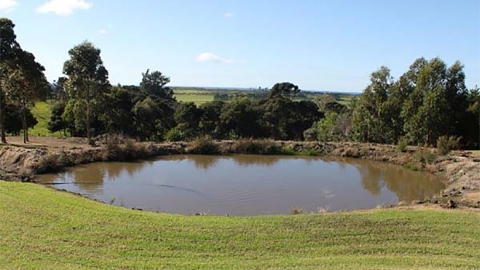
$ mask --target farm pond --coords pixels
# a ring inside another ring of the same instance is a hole
[[[301,209],[304,213],[324,211],[338,211],[374,208],[380,205],[396,204],[400,201],[408,202],[425,199],[441,192],[445,186],[443,180],[431,174],[411,171],[399,166],[377,162],[354,159],[315,157],[243,155],[223,156],[183,155],[181,156],[162,156],[147,161],[95,163],[69,168],[62,172],[37,176],[36,181],[59,189],[77,193],[109,204],[152,211],[183,214],[235,215],[239,216],[252,215],[287,214],[296,209]]]

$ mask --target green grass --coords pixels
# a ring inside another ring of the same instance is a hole
[[[285,216],[239,217],[185,216],[135,211],[103,204],[34,184],[0,182],[0,269],[363,269],[477,269],[480,265],[480,213],[456,210],[376,210],[361,212]]]
[[[37,102],[33,108],[31,109],[33,116],[37,118],[38,123],[33,128],[29,129],[29,134],[35,136],[61,136],[61,132],[57,132],[53,133],[49,131],[47,127],[50,120],[51,114],[51,109],[52,111],[51,105],[47,102]]]
[[[214,100],[214,96],[210,94],[175,94],[176,99],[181,102],[194,102],[197,106],[203,104],[207,102],[210,102]]]

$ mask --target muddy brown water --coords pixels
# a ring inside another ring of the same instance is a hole
[[[333,158],[243,155],[227,156],[213,156],[189,155],[159,157],[153,160],[124,163],[114,162],[89,164],[71,168],[61,173],[38,176],[36,180],[41,183],[50,184],[56,188],[78,193],[110,204],[153,211],[185,214],[204,213],[214,215],[247,215],[286,214],[291,212],[293,208],[302,208],[304,212],[336,211],[373,208],[381,205],[396,204],[400,201],[422,200],[439,193],[446,186],[438,177],[426,173],[414,172],[398,166],[363,160]]]

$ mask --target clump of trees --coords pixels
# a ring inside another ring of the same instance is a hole
[[[465,85],[465,75],[463,71],[463,65],[458,61],[449,67],[439,58],[428,60],[419,57],[411,66],[409,70],[396,80],[391,76],[390,71],[387,67],[382,67],[371,74],[371,82],[357,101],[352,113],[352,131],[351,138],[359,141],[395,144],[404,136],[410,144],[436,146],[439,138],[443,136],[448,136],[461,138],[461,143],[467,148],[479,147],[478,134],[478,128],[479,123],[475,120],[478,115],[478,90],[468,90]]]
[[[399,142],[420,145],[448,145],[455,141],[467,148],[480,147],[480,89],[466,89],[463,66],[459,61],[448,67],[439,57],[429,60],[418,58],[398,80],[392,77],[387,67],[382,67],[371,74],[370,83],[361,95],[353,99],[348,105],[339,103],[332,95],[324,95],[313,101],[305,100],[298,86],[290,82],[276,83],[272,88],[247,96],[219,96],[213,101],[198,106],[193,103],[183,103],[176,100],[172,90],[168,85],[171,79],[158,71],[145,70],[138,85],[122,86],[112,86],[108,79],[108,72],[101,58],[101,51],[88,41],[76,45],[69,52],[69,59],[64,63],[63,72],[66,76],[49,85],[45,79],[43,66],[36,62],[34,55],[22,49],[16,40],[13,23],[7,19],[0,19],[0,117],[1,142],[6,142],[5,133],[18,134],[23,130],[24,142],[28,142],[28,129],[37,122],[29,111],[35,102],[47,98],[54,101],[52,114],[48,127],[51,132],[61,131],[66,135],[87,137],[91,143],[94,136],[105,134],[121,134],[139,140],[168,141],[192,140],[199,137],[208,137],[213,139],[266,138],[282,140],[356,141],[395,144]]]
[[[36,119],[33,118],[30,112],[30,108],[34,106],[35,102],[46,97],[48,83],[44,74],[44,67],[35,60],[35,56],[31,53],[23,50],[17,41],[14,31],[15,26],[11,20],[0,17],[0,118],[0,124],[1,142],[6,144],[6,131],[18,135],[22,129],[24,143],[29,141],[27,129],[36,124]]]
[[[151,140],[155,141],[166,140],[173,141],[192,140],[200,136],[216,139],[261,138],[270,138],[286,140],[304,140],[303,131],[323,117],[316,103],[309,101],[294,101],[294,95],[300,91],[298,87],[290,83],[277,84],[272,89],[272,95],[260,100],[255,100],[244,97],[235,98],[229,102],[219,101],[209,102],[197,107],[194,103],[181,103],[175,100],[173,91],[167,85],[170,79],[158,71],[147,71],[142,76],[142,80],[139,86],[120,86],[109,87],[96,98],[102,110],[92,110],[92,117],[93,121],[91,127],[92,135],[98,135],[103,133],[120,134],[140,140]],[[59,84],[54,87],[56,94],[51,96],[69,97],[67,101],[61,99],[54,107],[49,127],[52,132],[64,130],[75,136],[85,136],[87,127],[84,125],[86,117],[84,107],[77,109],[76,103],[85,104],[84,100],[72,98],[73,94],[68,78],[58,80],[64,82],[66,94],[59,94]],[[277,88],[287,84],[291,86],[291,93],[286,89],[277,92]]]

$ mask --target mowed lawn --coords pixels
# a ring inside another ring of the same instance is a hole
[[[480,269],[480,213],[466,210],[407,210],[389,209],[359,212],[286,216],[241,217],[185,216],[136,211],[103,204],[34,184],[0,182],[0,269],[456,269]]]

